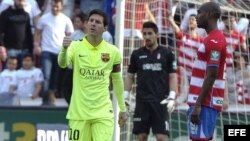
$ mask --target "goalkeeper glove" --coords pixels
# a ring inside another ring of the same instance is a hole
[[[175,107],[175,103],[176,93],[174,91],[170,91],[168,98],[165,99],[160,102],[160,104],[165,105],[166,104],[167,109],[169,113],[172,113],[174,111]]]

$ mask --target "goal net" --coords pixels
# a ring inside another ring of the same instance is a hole
[[[223,141],[223,125],[228,124],[250,124],[250,78],[249,55],[249,46],[250,34],[249,27],[250,3],[248,0],[234,1],[227,2],[227,0],[221,0],[220,4],[223,11],[223,15],[220,21],[218,21],[218,27],[222,30],[228,26],[232,25],[233,30],[237,31],[236,34],[225,33],[228,44],[228,51],[230,54],[227,60],[231,69],[227,70],[227,91],[229,102],[229,107],[224,110],[219,116],[216,127],[214,137],[214,141]],[[142,28],[142,23],[149,20],[154,21],[158,26],[160,33],[159,44],[173,49],[178,59],[178,54],[180,51],[177,43],[184,40],[178,39],[173,31],[172,26],[167,21],[167,13],[171,14],[177,24],[183,32],[187,32],[189,16],[196,13],[199,6],[202,0],[126,0],[125,3],[124,39],[123,62],[123,67],[124,77],[126,77],[127,68],[130,60],[130,56],[133,50],[143,46],[143,42],[141,30]],[[179,96],[178,100],[179,104],[174,112],[169,116],[170,122],[170,141],[178,141],[189,140],[187,126],[187,118],[186,114],[188,107],[186,103],[186,100],[188,88],[188,77],[182,77],[188,75],[186,71],[178,70],[178,80]],[[120,136],[121,141],[136,141],[136,136],[132,134],[134,105],[129,110],[130,116],[125,128],[122,128]],[[130,96],[131,103],[135,103],[135,92],[136,86],[134,86]],[[199,28],[199,35],[206,38],[206,33]],[[155,137],[150,132],[149,141],[155,141]],[[234,21],[226,22],[227,18],[230,20],[234,18]],[[189,60],[184,60],[184,62],[193,64]],[[184,65],[183,67],[185,70],[188,65]],[[172,11],[170,13],[166,11]]]

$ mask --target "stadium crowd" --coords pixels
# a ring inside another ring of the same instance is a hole
[[[55,93],[57,98],[68,97],[71,85],[67,82],[72,80],[64,76],[68,75],[72,65],[65,69],[59,69],[57,62],[57,57],[62,45],[64,37],[68,36],[73,40],[78,40],[82,38],[86,32],[86,25],[89,11],[93,9],[102,9],[108,14],[110,23],[107,32],[104,32],[103,38],[113,45],[115,38],[114,30],[116,15],[116,4],[115,0],[0,0],[0,94],[7,92],[15,93],[20,96],[35,98],[40,97],[49,90]],[[149,0],[126,0],[126,10],[131,9],[134,1],[138,4],[135,7],[136,12],[134,20],[136,29],[132,29],[131,19],[133,15],[128,11],[125,12],[125,27],[124,38],[131,38],[131,31],[134,32],[133,37],[142,41],[142,23],[146,21],[152,21],[156,23],[159,28],[160,36],[159,41],[160,45],[172,48],[176,53],[178,64],[179,96],[176,101],[180,104],[186,101],[188,88],[193,62],[196,56],[197,48],[202,42],[206,34],[204,30],[198,28],[195,17],[197,14],[197,7],[201,2],[201,0],[192,1],[178,0],[158,0],[159,4],[161,8]],[[241,9],[250,10],[250,2],[247,0],[211,0],[219,3],[225,9],[224,14],[218,22],[218,26],[224,33],[228,45],[227,50],[227,67],[226,71],[227,89],[226,95],[229,103],[250,104],[250,78],[249,55],[249,44],[250,38],[249,21],[250,13],[239,10]]]

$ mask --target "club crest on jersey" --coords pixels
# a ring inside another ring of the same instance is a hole
[[[157,55],[157,56],[158,61],[161,57],[161,54],[159,52]]]
[[[108,62],[110,59],[110,54],[108,53],[101,53],[101,58],[103,62]]]
[[[220,52],[215,50],[212,50],[210,54],[210,60],[214,61],[218,61],[220,58]]]

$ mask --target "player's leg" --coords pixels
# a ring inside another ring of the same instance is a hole
[[[91,126],[92,140],[90,141],[110,141],[112,140],[114,125],[114,118],[102,118],[93,120],[92,119]]]
[[[157,102],[153,103],[151,103],[152,113],[151,112],[152,126],[152,131],[155,136],[157,141],[168,141],[169,137],[169,130],[168,113],[166,107]]]
[[[69,133],[69,141],[92,141],[91,138],[91,125],[90,121],[85,121],[73,120],[69,120],[69,128],[70,126]]]
[[[190,106],[190,107],[188,110],[188,126],[190,139],[191,139],[194,141],[198,141],[202,140],[203,141],[207,141],[212,140],[213,135],[216,124],[216,122],[219,111],[215,110],[212,108],[206,106],[202,106],[201,108],[200,119],[201,123],[199,125],[195,125],[190,121],[191,113],[194,108],[194,106]]]
[[[138,102],[137,100],[136,105],[133,120],[133,134],[137,135],[137,141],[147,141],[147,140],[151,125],[150,122],[150,113],[151,115],[149,108],[150,108],[148,103],[144,102]]]

